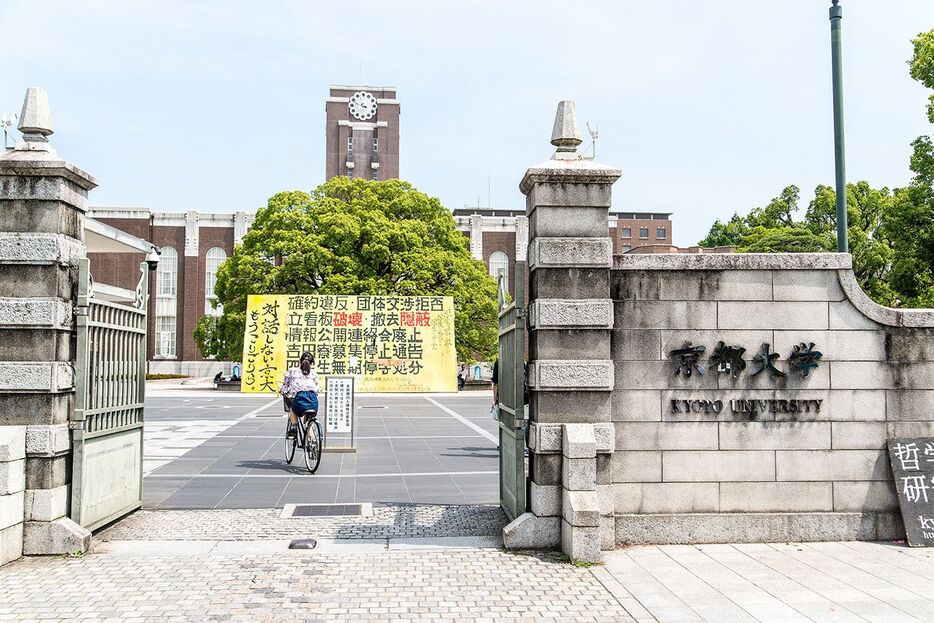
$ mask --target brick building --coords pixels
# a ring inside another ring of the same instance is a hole
[[[528,245],[528,224],[524,209],[481,209],[464,207],[452,210],[458,229],[470,237],[470,248],[473,256],[484,261],[491,275],[496,275],[502,271],[506,272],[511,295],[514,289],[512,278],[515,268],[515,259],[519,247]],[[637,248],[652,245],[672,245],[671,213],[638,213],[610,212],[608,224],[614,255],[625,253]]]
[[[92,208],[90,214],[94,219],[148,241],[162,249],[159,267],[150,277],[150,318],[148,356],[150,360],[150,372],[180,373],[198,375],[212,373],[227,367],[205,361],[196,347],[192,334],[200,318],[205,315],[221,313],[211,305],[217,269],[224,260],[232,254],[234,245],[241,241],[254,217],[252,213],[201,213],[192,211],[176,213],[152,213],[148,209],[130,208]],[[92,273],[95,280],[125,288],[133,288],[138,277],[137,264],[144,258],[91,253]]]

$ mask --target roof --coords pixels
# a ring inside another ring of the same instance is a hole
[[[476,215],[498,217],[525,216],[526,212],[525,208],[498,208],[494,207],[482,208],[466,206],[452,209],[453,216],[465,216]],[[609,215],[619,218],[630,219],[653,220],[668,220],[672,213],[648,212],[614,211],[611,207]]]
[[[85,240],[88,252],[97,253],[149,253],[153,248],[152,244],[123,231],[92,218],[86,218],[84,222]]]
[[[396,91],[398,87],[390,86],[362,85],[343,85],[331,84],[328,89],[349,90],[360,90],[383,91]]]

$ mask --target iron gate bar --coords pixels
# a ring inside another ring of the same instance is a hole
[[[516,262],[515,277],[515,300],[507,304],[508,295],[504,276],[500,274],[498,282],[499,311],[498,318],[499,327],[498,336],[499,354],[498,377],[500,504],[510,521],[526,511],[527,497],[527,479],[525,474],[524,393],[525,316],[524,311],[525,267],[524,262]]]
[[[143,441],[148,289],[148,264],[140,263],[141,274],[133,306],[122,305],[94,298],[89,259],[79,260],[79,288],[75,313],[77,329],[75,377],[75,408],[70,420],[73,438],[73,468],[71,506],[71,519],[89,529],[94,529],[140,507],[142,502]]]

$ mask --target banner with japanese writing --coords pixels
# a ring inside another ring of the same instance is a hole
[[[454,345],[454,306],[452,297],[428,296],[421,297],[305,295],[249,295],[247,307],[243,359],[242,390],[246,392],[276,392],[286,370],[297,365],[302,352],[309,351],[315,355],[315,366],[319,375],[353,375],[356,380],[356,392],[456,392],[456,357]]]

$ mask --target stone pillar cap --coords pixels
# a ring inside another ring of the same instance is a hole
[[[546,182],[590,184],[613,184],[622,174],[622,170],[587,159],[575,159],[573,160],[550,160],[531,167],[527,170],[519,186],[521,192],[527,195],[534,184]]]
[[[39,142],[44,143],[48,142],[48,136],[54,133],[54,125],[52,119],[46,91],[38,87],[29,87],[26,93],[18,125],[18,129],[22,132],[24,141],[28,143],[33,142]]]
[[[576,114],[575,103],[569,99],[558,103],[551,142],[557,149],[558,153],[574,153],[582,141],[576,118]]]

